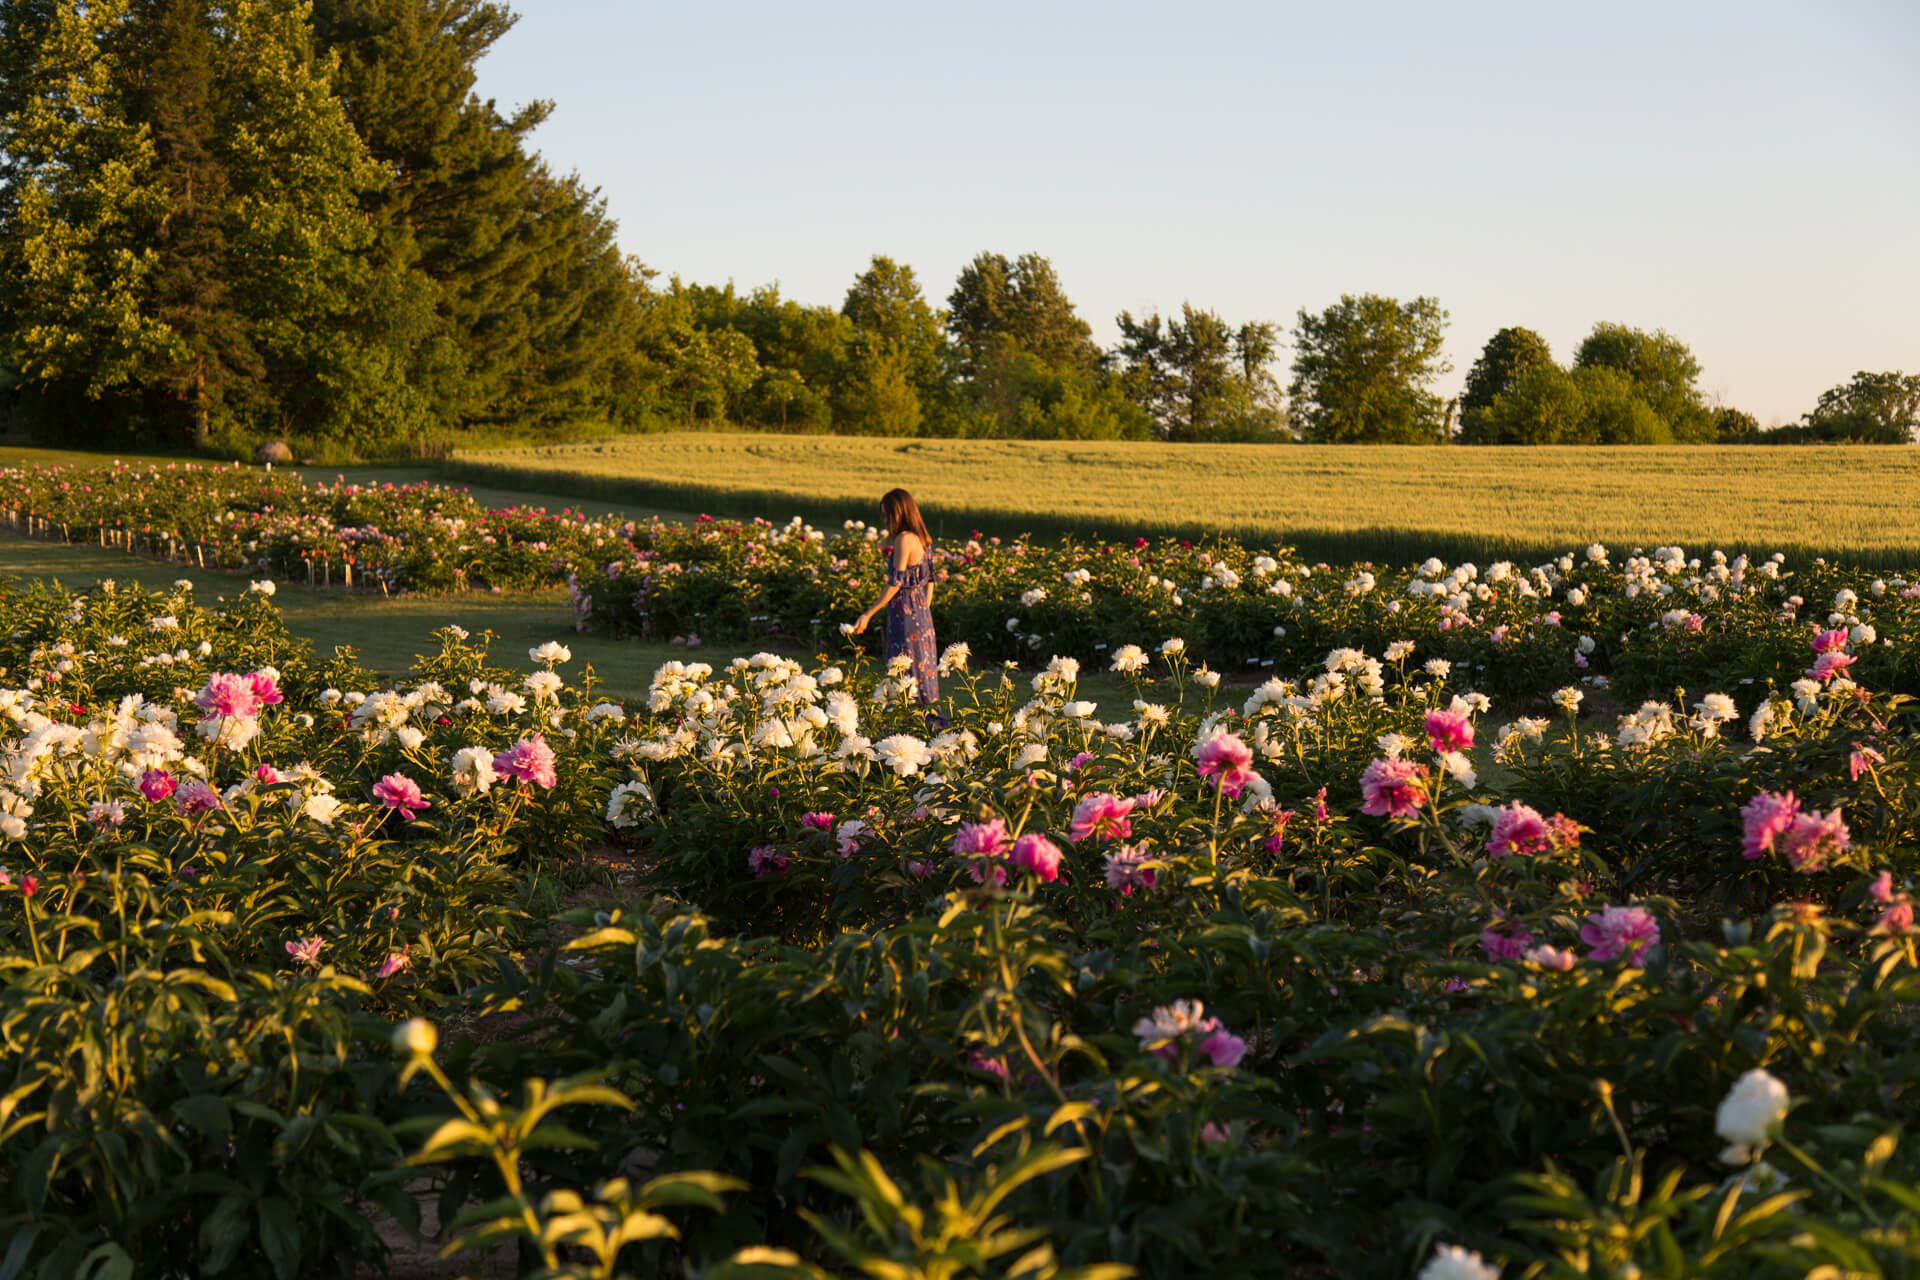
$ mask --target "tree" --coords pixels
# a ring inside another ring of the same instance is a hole
[[[1714,438],[1714,422],[1696,386],[1701,367],[1685,343],[1662,330],[1650,332],[1603,321],[1582,341],[1575,354],[1574,369],[1609,368],[1627,375],[1642,401],[1669,426],[1672,438],[1681,442],[1704,442]]]
[[[1831,436],[1852,436],[1861,439],[1888,439],[1910,441],[1920,436],[1920,374],[1908,375],[1898,371],[1882,372],[1858,371],[1849,382],[1822,392],[1814,410],[1803,417],[1810,427],[1818,427]]]
[[[1430,443],[1443,439],[1447,425],[1447,405],[1429,389],[1433,381],[1452,367],[1440,356],[1448,315],[1434,298],[1421,297],[1407,303],[1373,294],[1347,295],[1318,315],[1299,312],[1295,344],[1294,379],[1289,391],[1297,424],[1306,439],[1317,442]]]
[[[981,253],[961,272],[948,302],[947,327],[962,356],[962,369],[969,378],[979,378],[1019,353],[1029,354],[1049,368],[1091,371],[1101,355],[1091,336],[1091,328],[1080,318],[1064,293],[1052,264],[1042,255],[1028,253],[1011,262],[999,253]]]
[[[1272,440],[1283,430],[1283,418],[1276,403],[1277,386],[1267,370],[1277,352],[1278,336],[1275,326],[1259,321],[1232,327],[1215,312],[1195,308],[1184,303],[1179,318],[1163,320],[1156,312],[1136,321],[1128,311],[1116,317],[1122,340],[1113,354],[1119,366],[1118,385],[1124,394],[1148,413],[1160,438],[1171,440]]]
[[[1468,373],[1460,404],[1462,440],[1468,443],[1488,443],[1478,437],[1485,431],[1483,416],[1498,396],[1512,389],[1520,376],[1529,370],[1553,365],[1551,351],[1546,341],[1534,331],[1519,327],[1507,327],[1500,330],[1489,340]]]
[[[1588,403],[1579,381],[1552,361],[1524,369],[1486,405],[1469,416],[1463,414],[1463,425],[1472,424],[1462,435],[1464,443],[1498,445],[1536,445],[1582,443],[1587,441]]]
[[[1574,369],[1571,375],[1585,402],[1586,414],[1579,443],[1602,445],[1666,444],[1675,442],[1669,423],[1647,404],[1637,383],[1623,371],[1605,365]]]
[[[841,311],[851,325],[851,375],[838,417],[858,432],[902,436],[917,431],[929,407],[941,408],[948,397],[948,356],[941,316],[925,300],[911,267],[900,265],[884,255],[876,255],[847,292]],[[858,422],[863,415],[876,415],[870,423]]]

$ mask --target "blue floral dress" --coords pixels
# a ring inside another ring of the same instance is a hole
[[[903,570],[891,567],[891,556],[887,582],[899,588],[887,605],[885,650],[888,660],[904,654],[911,658],[920,701],[929,705],[936,703],[939,697],[936,644],[929,606],[929,590],[932,579],[930,563],[926,559]],[[892,555],[898,557],[897,545]]]

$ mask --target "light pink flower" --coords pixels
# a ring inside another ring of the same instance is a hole
[[[1892,886],[1892,876],[1890,870],[1881,870],[1869,887],[1869,896],[1876,902],[1887,904],[1895,901],[1895,893]]]
[[[1042,834],[1029,833],[1021,836],[1014,844],[1009,859],[1014,867],[1033,873],[1042,883],[1057,880],[1062,856],[1060,849]]]
[[[1486,851],[1495,858],[1516,854],[1531,854],[1549,850],[1553,843],[1548,822],[1539,812],[1519,801],[1497,809],[1491,833],[1485,844]]]
[[[1425,728],[1434,751],[1441,753],[1470,750],[1473,745],[1474,732],[1468,715],[1464,712],[1442,709],[1435,709],[1427,712],[1425,719]]]
[[[1871,772],[1872,766],[1885,763],[1884,755],[1872,747],[1863,747],[1856,743],[1849,759],[1849,781],[1857,781],[1863,774]]]
[[[1247,1046],[1245,1041],[1221,1028],[1213,1031],[1200,1041],[1198,1051],[1210,1059],[1215,1066],[1229,1068],[1237,1066],[1246,1053]],[[1219,1020],[1211,1019],[1216,1025]]]
[[[1145,865],[1151,860],[1151,856],[1142,846],[1122,845],[1105,855],[1105,882],[1110,889],[1117,889],[1123,897],[1130,896],[1135,889],[1152,889],[1157,884],[1157,871]]]
[[[1377,758],[1368,765],[1362,775],[1363,813],[1375,816],[1403,817],[1412,815],[1424,802],[1425,796],[1420,784],[1428,774],[1427,767],[1408,760]]]
[[[1072,816],[1069,833],[1070,839],[1078,841],[1092,837],[1108,840],[1123,840],[1131,835],[1129,816],[1135,805],[1133,798],[1121,799],[1107,793],[1094,793],[1083,798],[1076,807]]]
[[[1013,842],[1003,820],[996,817],[982,823],[962,825],[953,837],[950,845],[951,851],[957,854],[992,857],[1003,857]]]
[[[1761,790],[1741,810],[1744,827],[1742,853],[1747,860],[1757,860],[1772,850],[1776,839],[1791,828],[1799,812],[1799,803],[1791,791],[1779,793]]]
[[[376,977],[380,979],[386,979],[410,968],[411,963],[406,947],[399,952],[389,955],[377,970]]]
[[[1498,918],[1481,933],[1479,943],[1490,959],[1497,961],[1510,961],[1520,958],[1532,946],[1534,939],[1526,929]]]
[[[1524,954],[1524,959],[1545,969],[1567,972],[1577,964],[1577,957],[1572,952],[1559,949],[1549,945],[1543,945],[1529,950]]]
[[[1855,657],[1836,650],[1821,653],[1813,666],[1804,672],[1808,678],[1824,682],[1838,675],[1844,675],[1849,667],[1856,661]]]
[[[1200,776],[1211,779],[1216,787],[1228,798],[1237,798],[1241,792],[1257,775],[1251,767],[1253,752],[1237,735],[1222,732],[1214,735],[1196,750]]]
[[[538,733],[520,739],[505,752],[495,753],[493,765],[497,775],[551,789],[557,782],[554,753]]]
[[[138,789],[143,797],[150,802],[158,803],[173,795],[177,788],[177,783],[169,773],[161,770],[148,770],[142,774],[137,785]]]
[[[1848,641],[1850,632],[1845,628],[1833,628],[1816,634],[1811,641],[1811,649],[1816,655],[1843,650]]]
[[[221,803],[219,795],[204,781],[198,778],[189,778],[174,797],[175,808],[182,814],[189,817],[219,808]]]
[[[374,784],[372,789],[374,797],[389,808],[400,812],[404,819],[412,820],[417,812],[432,807],[430,802],[424,798],[417,783],[404,775],[396,772],[385,776]]]
[[[194,698],[194,702],[211,716],[222,717],[249,717],[257,714],[262,704],[250,677],[228,673],[218,673],[210,676],[205,686]]]
[[[1661,940],[1658,924],[1648,911],[1638,906],[1621,907],[1607,906],[1598,912],[1590,913],[1580,930],[1580,938],[1591,948],[1590,958],[1599,963],[1625,956],[1629,964],[1638,965],[1643,953]]]
[[[1804,811],[1797,816],[1781,841],[1782,852],[1794,870],[1807,874],[1823,869],[1829,857],[1849,848],[1850,834],[1842,819],[1840,807],[1836,806],[1830,813],[1823,814],[1817,811]]]
[[[294,959],[296,963],[307,966],[317,965],[320,952],[326,944],[322,936],[316,935],[309,938],[292,940],[285,943],[285,949],[288,955]]]

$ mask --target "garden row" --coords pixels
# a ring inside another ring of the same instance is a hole
[[[456,627],[394,688],[289,639],[263,591],[210,611],[173,592],[6,590],[15,629],[0,648],[0,1225],[8,1274],[338,1275],[384,1255],[380,1224],[414,1221],[425,1177],[461,1245],[520,1239],[532,1275],[800,1276],[853,1267],[900,1275],[1149,1275],[1694,1276],[1905,1275],[1920,1261],[1920,1156],[1901,1133],[1916,1087],[1914,704],[1857,678],[1877,644],[1836,628],[1799,637],[1802,690],[1712,692],[1599,718],[1572,686],[1495,699],[1412,642],[1336,651],[1249,692],[1195,668],[1181,637],[1112,655],[1137,686],[1132,715],[1103,722],[1064,656],[1029,678],[947,651],[950,727],[931,733],[901,673],[758,657],[662,667],[645,706],[621,706],[568,679],[565,647],[542,646],[532,676],[509,675]],[[630,843],[649,869],[645,894],[549,929],[569,854],[608,839]]]

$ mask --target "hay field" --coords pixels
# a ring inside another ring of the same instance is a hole
[[[976,526],[995,533],[1079,536],[1219,532],[1284,543],[1329,560],[1548,554],[1600,541],[1617,548],[1677,544],[1688,548],[1835,556],[1888,565],[1920,564],[1920,450],[1898,447],[1816,447],[1522,448],[1198,445],[801,437],[740,433],[675,433],[580,444],[464,454],[442,468],[451,477],[517,489],[720,514],[872,519],[880,493],[896,484],[913,490],[937,535],[956,536]]]

